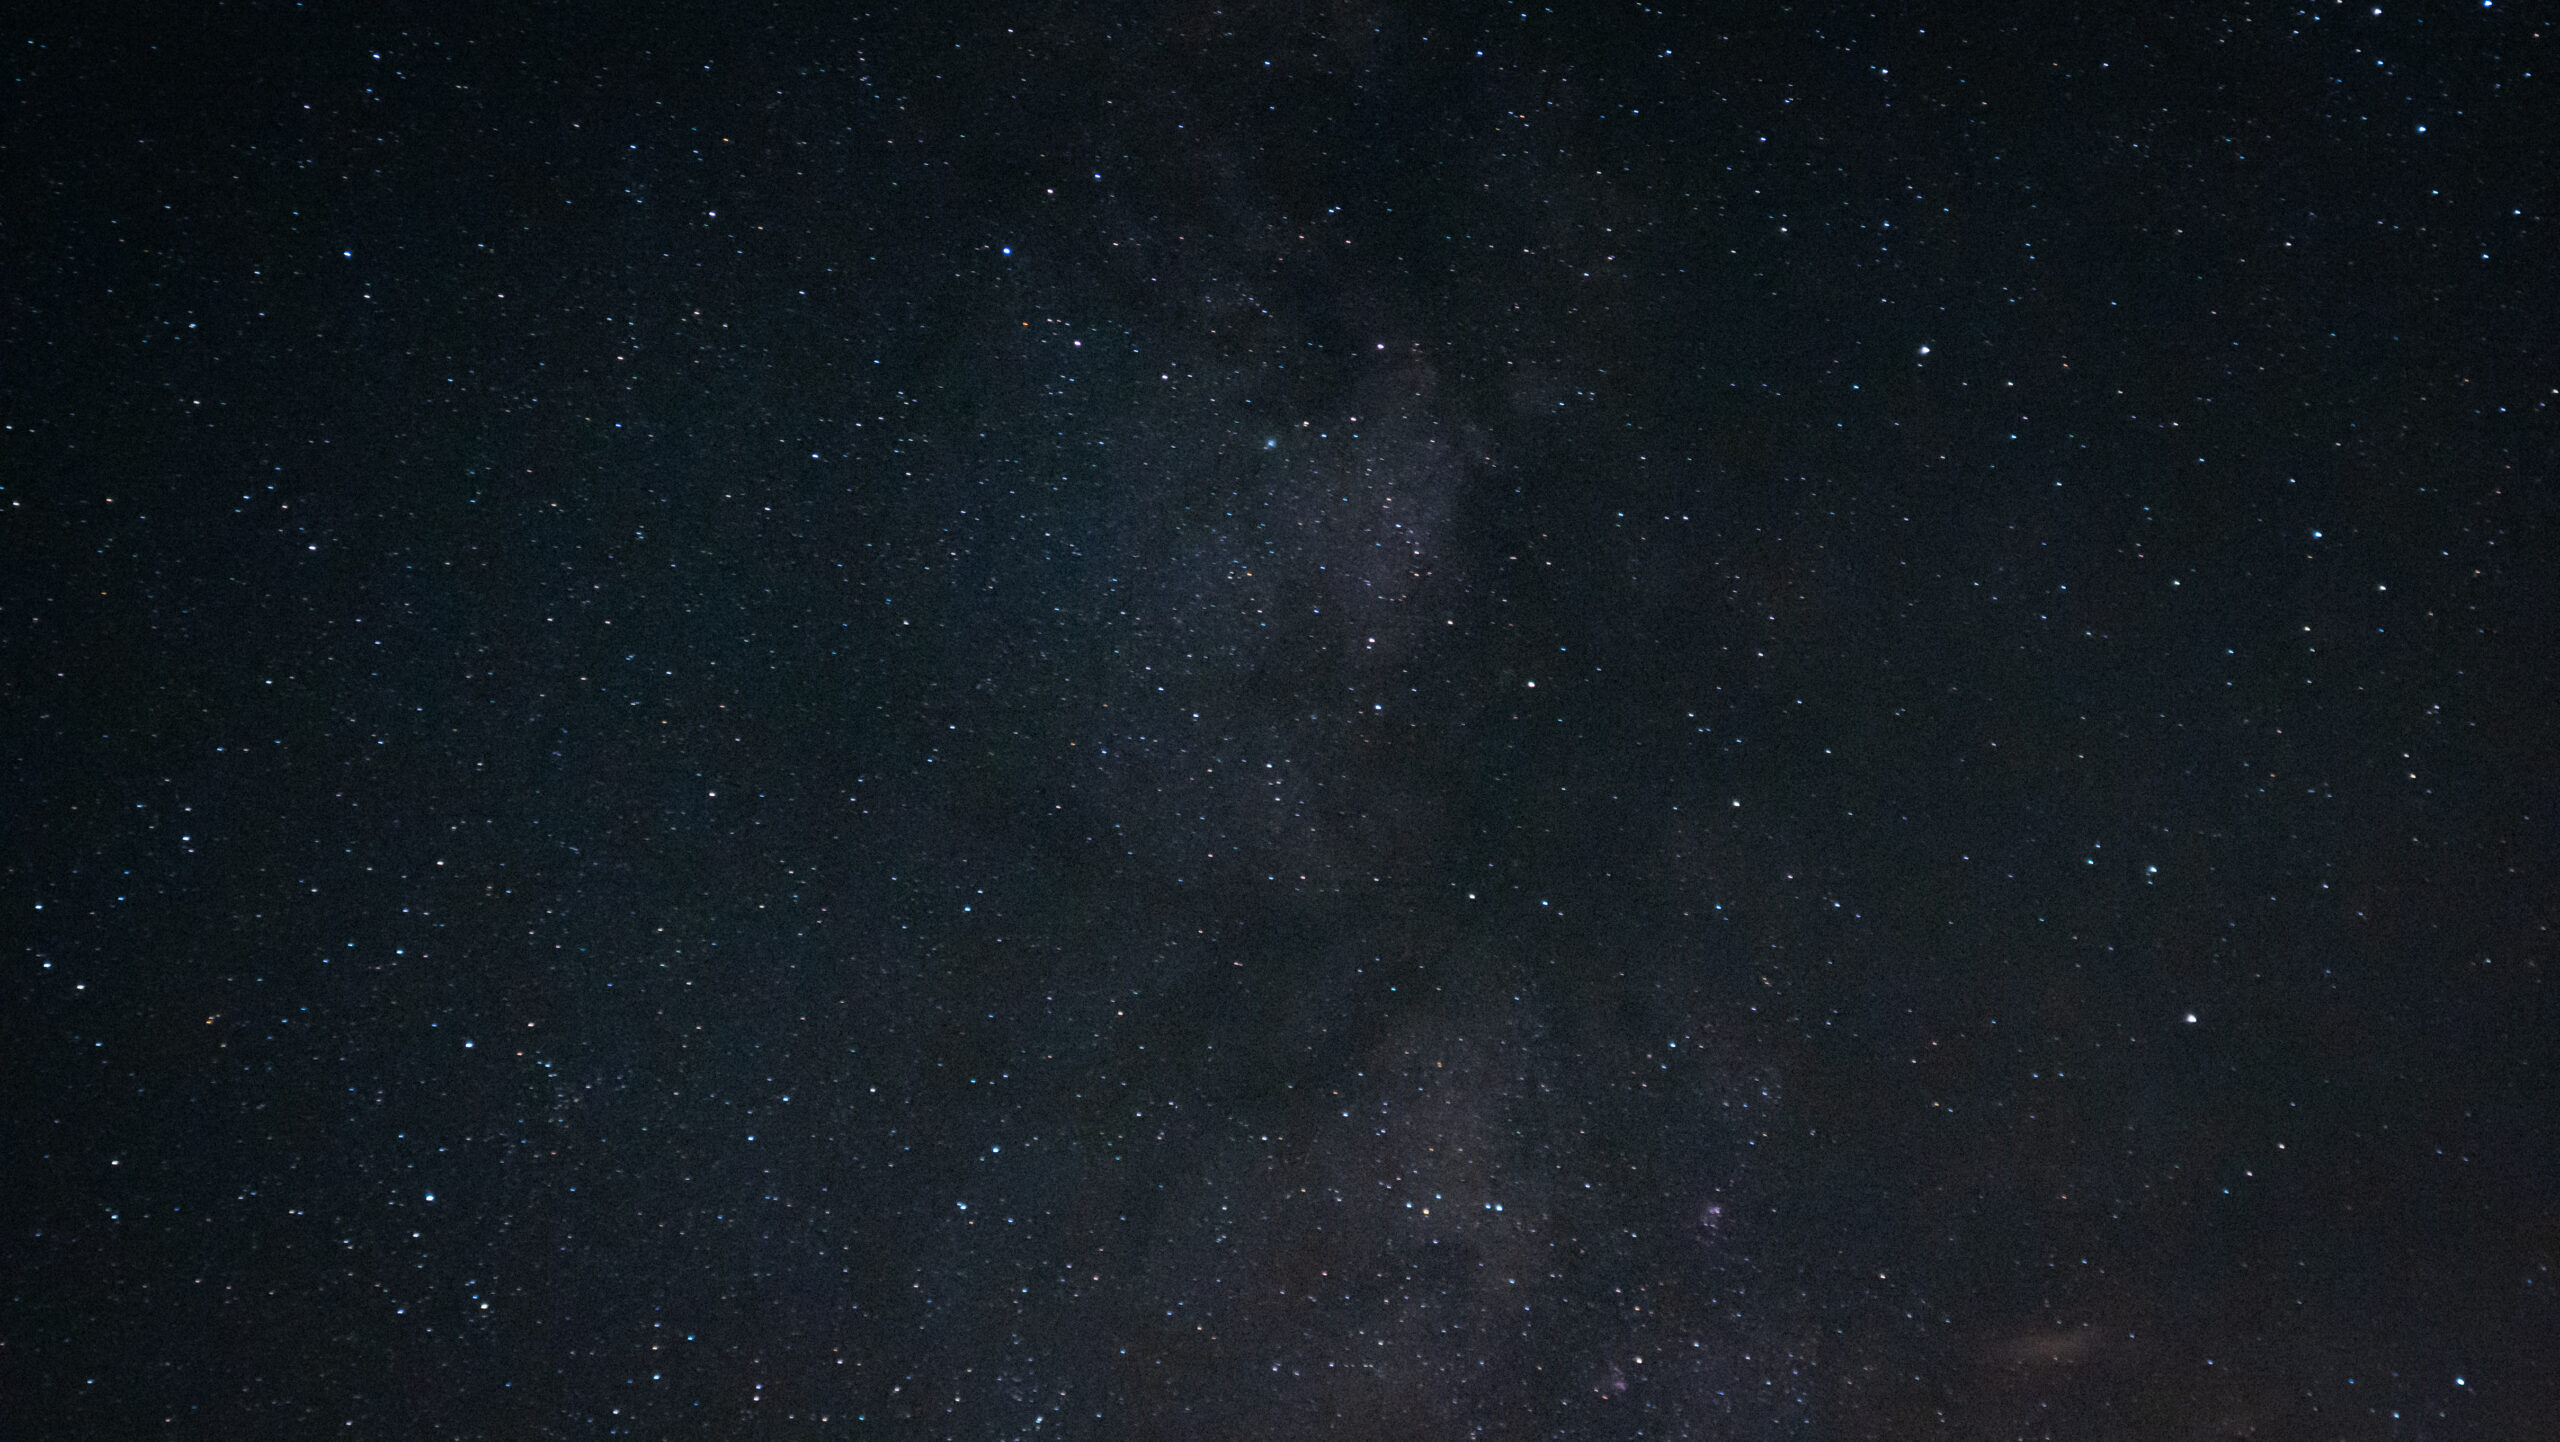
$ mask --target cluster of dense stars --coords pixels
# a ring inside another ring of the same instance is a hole
[[[2553,1007],[2555,565],[2546,34],[2530,7],[2327,4],[2011,21],[1795,6],[1759,13],[1238,4],[1047,9],[381,19],[282,11],[28,26],[11,55],[0,592],[12,1117],[0,1427],[9,1436],[2522,1438],[2558,1419]]]

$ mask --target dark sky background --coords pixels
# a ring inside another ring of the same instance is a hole
[[[2521,1438],[2560,1429],[2556,710],[2554,26],[2519,2],[2130,10],[1164,3],[1118,5],[193,7],[10,31],[0,115],[0,599],[7,1064],[0,1429],[12,1437]]]

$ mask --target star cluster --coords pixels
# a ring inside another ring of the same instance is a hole
[[[196,16],[31,25],[12,59],[4,604],[14,1161],[0,1412],[13,1435],[724,1436],[2531,1436],[2553,1420],[2553,819],[2549,146],[2533,100],[2547,27],[2518,7],[2307,6],[2037,19],[1791,9],[1725,16],[1351,4],[695,15]]]

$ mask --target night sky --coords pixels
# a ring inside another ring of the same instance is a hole
[[[2029,10],[1158,2],[873,8],[221,5],[11,29],[0,106],[0,899],[8,1101],[0,1169],[0,1432],[10,1437],[1764,1438],[2387,1439],[2560,1436],[2560,512],[2558,25],[2520,2]]]

